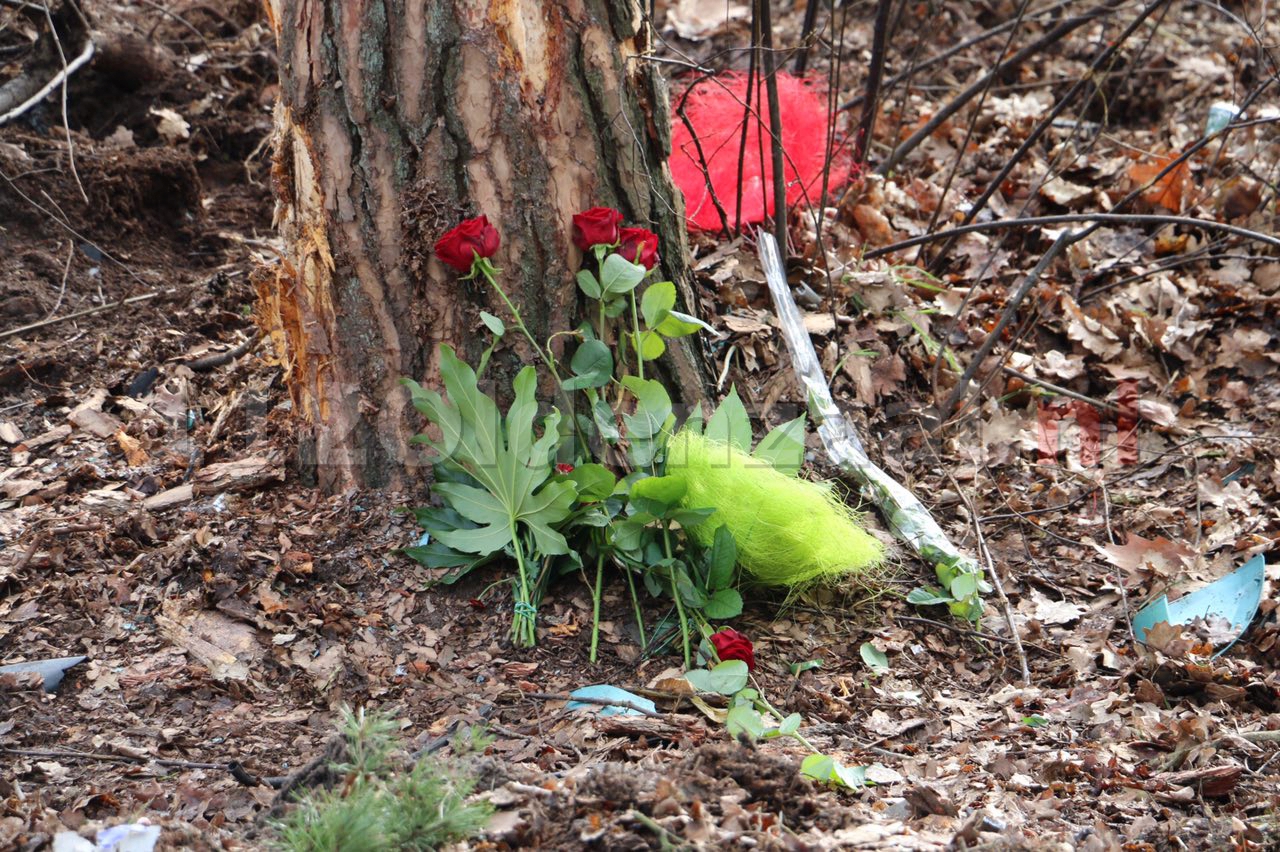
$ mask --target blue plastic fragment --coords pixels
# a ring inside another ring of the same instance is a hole
[[[1256,614],[1261,599],[1265,576],[1265,560],[1261,553],[1227,576],[1171,602],[1163,595],[1138,612],[1133,619],[1133,630],[1139,640],[1145,642],[1147,632],[1162,621],[1174,625],[1185,625],[1197,619],[1223,619],[1231,625],[1232,639],[1213,655],[1219,656],[1231,647],[1244,632]]]
[[[638,708],[642,708],[650,713],[657,713],[656,706],[652,701],[615,686],[609,685],[592,685],[577,689],[570,693],[570,698],[589,699],[593,702],[608,701],[626,702],[621,705],[605,705],[580,701],[570,701],[567,705],[568,710],[595,710],[600,716],[623,715],[645,715]]]

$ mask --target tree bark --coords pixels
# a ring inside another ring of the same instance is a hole
[[[629,222],[659,233],[665,270],[690,306],[683,207],[666,165],[670,147],[667,92],[652,63],[644,61],[649,38],[634,0],[268,0],[268,17],[280,44],[280,92],[275,114],[276,218],[285,248],[277,271],[259,278],[259,316],[282,362],[302,432],[299,458],[323,487],[402,487],[422,477],[421,462],[407,444],[420,423],[398,381],[404,375],[434,384],[439,343],[448,342],[473,355],[484,345],[479,309],[507,316],[493,295],[459,277],[430,254],[435,239],[463,218],[484,213],[501,233],[500,281],[540,340],[572,326],[579,302],[573,276],[581,255],[571,246],[571,216],[596,204],[618,208]],[[700,398],[708,383],[697,351],[685,346],[667,364],[689,401]],[[513,342],[507,365],[533,358],[522,342]]]

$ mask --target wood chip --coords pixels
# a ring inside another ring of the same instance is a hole
[[[209,465],[196,472],[193,478],[199,493],[204,494],[226,491],[243,491],[253,489],[274,481],[283,481],[284,475],[283,468],[277,459],[264,457],[252,457],[243,459]]]
[[[143,500],[142,506],[149,511],[159,511],[188,502],[194,498],[194,489],[191,483],[187,483],[156,494]]]
[[[72,426],[61,424],[37,436],[24,440],[14,451],[33,450],[51,444],[61,442],[72,434]]]
[[[16,444],[23,440],[23,435],[16,425],[9,421],[0,421],[0,439],[9,444]]]

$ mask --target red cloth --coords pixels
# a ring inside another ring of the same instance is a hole
[[[689,228],[719,231],[722,223],[707,190],[707,174],[732,227],[735,223],[739,160],[747,85],[747,75],[729,72],[697,83],[685,101],[685,111],[707,163],[706,174],[689,129],[674,109],[685,93],[674,95],[672,115],[673,152],[669,162],[674,180],[684,194]],[[826,97],[817,86],[786,73],[777,73],[788,205],[803,202],[817,203],[821,190],[828,126]],[[773,213],[772,165],[767,96],[758,84],[752,91],[753,112],[747,119],[747,136],[742,173],[742,222],[758,223]],[[838,135],[829,180],[829,190],[842,186],[851,177],[850,153]],[[761,121],[765,125],[762,148]]]

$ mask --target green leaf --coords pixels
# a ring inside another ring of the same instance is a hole
[[[805,448],[804,442],[805,426],[805,419],[803,415],[775,428],[763,438],[752,453],[755,458],[766,461],[779,471],[793,475],[797,474],[803,464]]]
[[[707,603],[706,595],[693,581],[685,569],[684,565],[677,560],[674,560],[670,570],[674,573],[676,589],[685,605],[694,609],[702,609]]]
[[[753,740],[760,739],[766,732],[765,723],[759,712],[749,704],[739,704],[729,710],[726,719],[726,727],[730,736],[736,738],[741,734],[745,734]]]
[[[457,568],[476,565],[479,561],[475,555],[462,553],[449,547],[438,540],[433,540],[424,545],[405,548],[401,551],[404,555],[430,568]]]
[[[851,789],[859,789],[867,785],[866,776],[866,768],[859,766],[847,766],[836,760],[831,779],[839,785]]]
[[[745,452],[750,451],[752,438],[750,421],[744,406],[736,391],[736,386],[732,388],[715,412],[707,422],[703,433],[706,438],[735,446]]]
[[[708,598],[702,608],[705,616],[709,619],[720,621],[731,619],[740,615],[743,609],[743,600],[738,590],[730,588],[723,588],[716,591]]]
[[[676,302],[676,289],[674,284],[668,280],[651,284],[643,294],[640,307],[647,329],[657,329],[670,313]]]
[[[803,721],[801,714],[797,713],[793,713],[783,719],[778,728],[778,733],[782,736],[790,736],[797,733]]]
[[[592,405],[591,411],[593,421],[602,438],[610,444],[617,444],[621,437],[617,425],[615,413],[604,399],[596,399]]]
[[[600,284],[604,294],[617,295],[629,293],[641,282],[647,273],[646,267],[628,261],[619,254],[610,254],[601,266]]]
[[[634,334],[628,334],[629,338],[632,342],[633,348],[637,353],[640,359],[644,361],[653,361],[665,353],[666,345],[662,337],[656,331],[643,331],[638,337]]]
[[[953,602],[954,598],[933,587],[925,587],[914,588],[907,596],[907,602],[918,606],[945,604]]]
[[[440,346],[441,373],[449,399],[410,384],[415,404],[443,431],[442,441],[433,443],[451,468],[467,473],[476,484],[438,483],[435,489],[454,511],[482,526],[472,529],[440,530],[436,538],[453,549],[486,556],[505,548],[517,536],[521,524],[532,533],[537,550],[545,556],[568,553],[567,540],[553,528],[570,517],[577,492],[572,481],[550,482],[552,453],[562,439],[557,430],[560,416],[556,412],[544,419],[542,436],[537,438],[533,424],[537,408],[535,370],[529,366],[520,371],[514,382],[514,399],[504,420],[493,400],[478,389],[475,372],[447,346]]]
[[[643,380],[633,376],[627,376],[622,379],[622,384],[638,399],[635,414],[623,415],[629,437],[645,439],[654,437],[660,432],[667,418],[671,415],[672,407],[669,395],[661,382],[654,380]]]
[[[697,692],[716,693],[724,695],[733,695],[745,687],[748,681],[748,670],[746,662],[739,660],[728,660],[720,663],[711,669],[695,669],[686,673],[685,678]]]
[[[949,587],[952,597],[959,601],[964,601],[977,595],[979,579],[978,575],[969,573],[961,573],[954,578]]]
[[[716,511],[715,507],[690,509],[682,508],[668,513],[666,518],[674,523],[686,528],[696,526],[714,515]]]
[[[589,387],[597,388],[606,385],[612,377],[613,367],[612,353],[607,345],[600,340],[592,339],[583,342],[576,350],[569,365],[575,375],[561,383],[566,390],[574,390]]]
[[[484,324],[496,338],[501,338],[505,333],[505,326],[501,319],[494,315],[486,311],[481,311],[480,314],[481,319]]]
[[[1042,727],[1049,724],[1049,718],[1036,714],[1022,717],[1021,722],[1024,725],[1034,728]]]
[[[789,669],[794,676],[798,676],[807,671],[820,668],[824,665],[824,661],[819,658],[790,664]]]
[[[668,476],[642,478],[632,484],[630,490],[630,498],[633,505],[638,509],[658,517],[663,516],[683,499],[687,490],[687,481],[682,477]]]
[[[601,299],[603,292],[600,283],[597,279],[594,274],[587,270],[580,270],[577,274],[576,279],[579,287],[589,298],[597,300]]]
[[[696,317],[672,309],[657,327],[649,326],[665,337],[674,338],[687,336],[703,330],[714,332],[714,328]]]
[[[883,674],[889,672],[889,664],[886,654],[878,649],[871,642],[863,642],[860,647],[860,655],[864,662],[877,674]]]
[[[711,548],[708,553],[707,563],[708,571],[708,588],[714,591],[728,588],[731,584],[737,557],[736,544],[732,534],[726,525],[722,525],[716,530]]]
[[[601,465],[593,463],[577,465],[568,476],[577,486],[578,498],[580,502],[602,501],[612,495],[617,483],[616,477],[608,470]]]
[[[830,783],[834,774],[835,760],[829,756],[821,754],[810,754],[803,759],[800,768],[801,775],[825,783]]]

